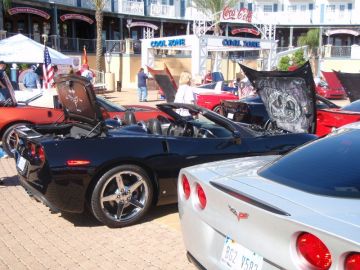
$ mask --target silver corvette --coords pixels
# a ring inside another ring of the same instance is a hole
[[[230,269],[253,270],[282,269],[325,270],[329,269],[348,270],[360,270],[360,122],[339,129],[327,137],[308,144],[297,149],[282,157],[276,156],[251,157],[204,164],[183,169],[179,174],[178,189],[179,212],[184,241],[189,259],[201,269]]]

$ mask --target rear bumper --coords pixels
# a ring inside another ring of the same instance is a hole
[[[38,200],[42,202],[48,207],[49,207],[51,211],[55,213],[60,212],[60,210],[48,200],[47,199],[42,193],[30,185],[25,179],[25,178],[20,175],[19,176],[20,184],[22,185],[24,189]]]

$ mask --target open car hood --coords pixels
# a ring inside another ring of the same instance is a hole
[[[61,103],[65,114],[67,119],[72,120],[79,121],[94,126],[98,125],[103,119],[100,109],[96,102],[96,97],[92,85],[88,80],[83,77],[74,75],[62,75],[55,79],[60,103]]]
[[[3,72],[0,76],[1,83],[7,88],[4,88],[0,89],[0,107],[12,107],[17,105],[16,99],[15,96],[14,89],[11,82],[8,77],[5,71],[3,71]]]
[[[156,70],[149,67],[147,67],[147,68],[149,72],[153,77],[163,92],[165,96],[167,102],[172,102],[174,101],[177,89],[177,86],[174,79],[166,65],[164,65],[164,69],[162,70]]]
[[[336,75],[340,81],[345,90],[346,93],[350,100],[350,102],[360,99],[360,73],[350,73],[338,72],[334,71]]]
[[[242,69],[254,87],[261,98],[265,106],[271,120],[276,123],[277,127],[290,132],[297,133],[315,133],[316,127],[316,113],[315,90],[315,85],[309,61],[301,67],[293,71],[256,71],[240,64]]]

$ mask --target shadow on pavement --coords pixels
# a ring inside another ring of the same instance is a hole
[[[74,224],[74,226],[79,227],[89,227],[106,226],[102,224],[92,215],[92,214],[89,210],[85,210],[84,213],[78,214],[65,213],[61,213],[61,217]],[[177,212],[178,210],[177,204],[171,204],[173,205],[168,205],[155,207],[147,214],[145,218],[141,220],[138,224],[149,222],[167,215],[172,214]]]
[[[18,177],[19,176],[14,176],[10,177],[0,177],[0,188],[15,186],[19,186],[20,184]]]

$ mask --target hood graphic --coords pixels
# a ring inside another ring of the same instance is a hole
[[[316,115],[315,86],[310,65],[308,62],[295,71],[259,71],[253,70],[245,66],[240,65],[242,69],[254,87],[261,98],[265,106],[270,119],[275,122],[278,128],[294,133],[314,133],[316,129]]]
[[[346,93],[350,100],[350,102],[356,101],[356,100],[360,99],[360,73],[350,73],[338,72],[334,71],[336,75],[340,81],[345,90]]]
[[[88,80],[83,77],[78,76],[74,75],[62,75],[55,79],[60,103],[63,105],[64,112],[68,119],[82,122],[87,123],[95,127],[99,122],[103,121],[103,119],[99,106],[97,105],[96,98],[93,88],[91,84]]]
[[[156,70],[149,67],[147,67],[147,68],[149,72],[154,78],[156,82],[157,83],[164,94],[167,102],[173,102],[175,99],[176,92],[177,90],[177,86],[174,79],[166,65],[165,66],[163,70]]]

